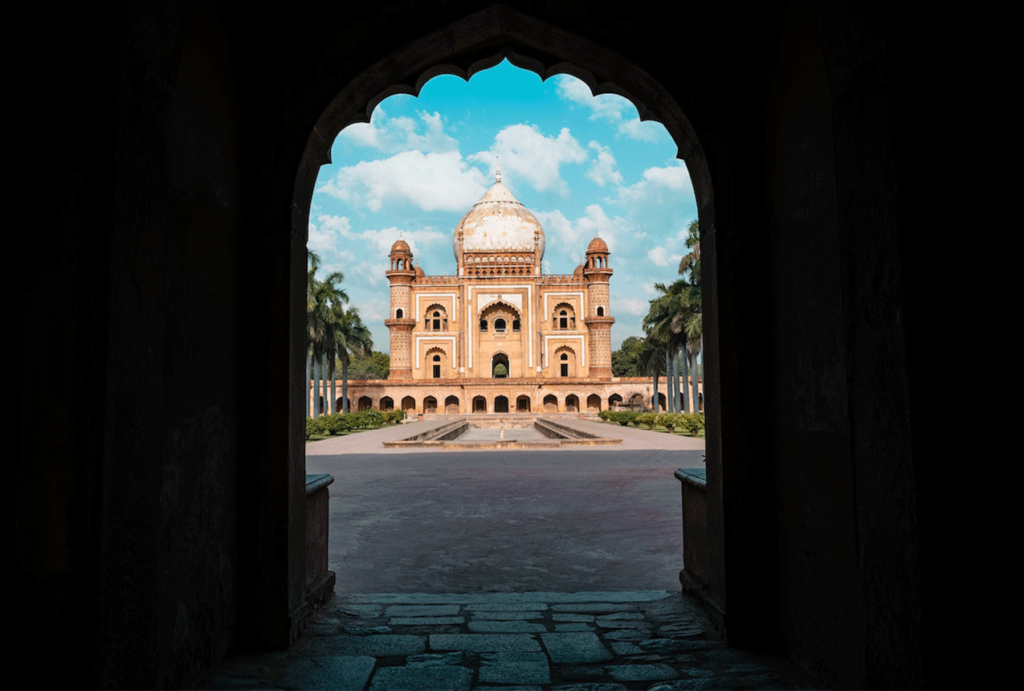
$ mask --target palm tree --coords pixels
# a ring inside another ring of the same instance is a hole
[[[668,388],[666,397],[670,411],[676,408],[676,398],[678,394],[678,376],[672,376],[678,367],[678,352],[685,344],[685,326],[690,314],[691,302],[687,283],[681,279],[668,286],[659,283],[654,286],[662,294],[651,301],[649,311],[643,322],[643,327],[652,346],[660,347],[666,358],[666,373],[668,377]]]
[[[689,224],[686,245],[691,251],[680,259],[679,274],[686,276],[689,284],[688,295],[690,313],[684,327],[689,361],[695,412],[699,411],[698,378],[696,364],[697,354],[702,351],[702,312],[700,247],[699,224],[696,219]]]
[[[373,346],[370,331],[362,322],[357,310],[353,308],[345,309],[339,303],[334,312],[334,317],[328,329],[329,371],[328,375],[331,382],[331,400],[336,402],[334,371],[336,360],[340,361],[342,374],[342,412],[349,412],[348,389],[348,368],[351,356],[358,353],[363,354],[371,351]]]
[[[323,281],[316,279],[316,273],[319,267],[319,258],[314,252],[308,252],[309,266],[307,277],[307,322],[308,340],[307,365],[312,359],[314,374],[313,378],[316,391],[314,398],[314,418],[320,415],[319,397],[320,387],[319,382],[326,368],[326,360],[330,346],[329,342],[338,310],[343,304],[348,302],[348,295],[339,287],[344,278],[342,272],[332,272]],[[333,350],[331,356],[333,361]]]

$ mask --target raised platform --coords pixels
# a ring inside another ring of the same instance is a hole
[[[556,448],[567,445],[577,445],[588,446],[621,444],[622,438],[609,438],[575,428],[562,421],[538,415],[514,414],[516,415],[489,416],[483,419],[473,418],[461,418],[427,431],[399,440],[382,442],[386,447],[439,446],[448,449]]]

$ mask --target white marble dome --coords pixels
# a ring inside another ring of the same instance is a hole
[[[458,260],[459,247],[458,243],[459,231],[462,231],[463,252],[516,251],[538,252],[543,257],[545,246],[544,232],[536,217],[519,202],[502,183],[499,171],[495,183],[461,220],[456,227],[453,236],[453,249]]]

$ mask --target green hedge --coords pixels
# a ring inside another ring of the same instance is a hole
[[[326,414],[314,419],[306,419],[306,440],[315,435],[335,435],[360,430],[373,429],[401,421],[406,416],[403,410],[384,411],[366,410],[346,413]]]
[[[616,423],[627,427],[630,423],[635,426],[644,425],[653,430],[657,427],[661,427],[671,430],[681,430],[696,438],[705,427],[704,413],[657,413],[649,412],[641,413],[633,411],[600,411],[598,417],[604,421]]]

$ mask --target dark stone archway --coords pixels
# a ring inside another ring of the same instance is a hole
[[[911,133],[926,116],[913,97],[922,52],[898,49],[915,34],[882,6],[838,0],[759,4],[706,3],[688,6],[685,43],[678,21],[650,21],[654,7],[596,2],[580,13],[530,0],[512,6],[456,1],[421,11],[380,4],[355,21],[344,7],[319,7],[316,22],[300,7],[250,17],[243,32],[214,3],[131,5],[115,23],[91,23],[84,9],[55,25],[49,45],[77,68],[58,86],[63,99],[90,104],[78,125],[93,133],[69,161],[58,138],[40,137],[38,160],[60,160],[58,210],[50,216],[60,251],[14,263],[24,332],[19,358],[25,410],[51,410],[53,397],[32,378],[58,360],[79,374],[62,401],[80,401],[78,411],[54,410],[67,424],[53,431],[49,415],[20,417],[21,449],[45,439],[47,471],[39,474],[35,455],[20,453],[14,472],[16,619],[29,627],[11,656],[26,660],[33,646],[68,651],[64,663],[11,685],[182,687],[229,648],[285,647],[305,618],[304,409],[305,250],[312,183],[336,133],[392,93],[413,93],[437,73],[470,75],[505,57],[543,76],[570,71],[600,93],[619,92],[666,125],[689,169],[698,201],[705,272],[705,388],[708,423],[708,536],[716,543],[708,599],[733,641],[755,649],[784,651],[832,687],[976,686],[975,643],[945,631],[987,629],[964,623],[974,609],[948,610],[948,586],[957,586],[943,541],[988,530],[974,510],[950,518],[942,501],[953,484],[921,446],[935,435],[923,425],[931,388],[920,367],[930,343],[931,257],[912,234],[904,194],[916,180]],[[33,131],[55,132],[66,126],[64,110],[40,107]],[[47,318],[54,275],[66,281],[59,323]],[[40,91],[54,91],[46,76],[32,77]]]

